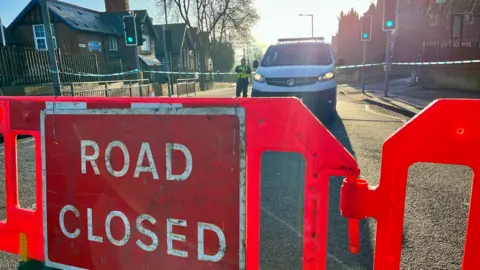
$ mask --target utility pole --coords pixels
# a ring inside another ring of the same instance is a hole
[[[363,16],[361,19],[361,39],[363,47],[363,56],[361,72],[361,77],[362,93],[365,94],[365,68],[366,60],[367,48],[367,44],[371,41],[372,31],[372,16]]]
[[[60,79],[56,60],[55,55],[55,51],[53,41],[50,21],[50,17],[47,5],[46,0],[40,0],[40,5],[43,23],[46,36],[46,40],[50,66],[55,96],[61,96],[60,83]]]
[[[390,31],[387,32],[386,50],[386,54],[385,71],[385,89],[384,96],[387,97],[388,97],[389,84],[389,75],[391,64],[391,40],[392,32]]]
[[[4,30],[1,18],[1,15],[0,17],[0,30],[2,42],[3,47],[4,46],[6,46],[6,42]]]
[[[169,72],[169,55],[167,49],[167,42],[166,37],[167,39],[166,33],[168,24],[166,0],[163,0],[164,9],[165,17],[165,25],[163,28],[163,33],[164,53],[164,70],[166,73],[168,80],[168,84],[167,82],[168,88],[168,96],[171,97],[172,93],[170,75],[168,72]]]
[[[142,89],[143,73],[142,74],[140,63],[138,51],[138,46],[134,46],[134,55],[136,62],[137,76],[139,87],[139,96],[142,97],[143,93]],[[136,30],[136,13],[132,12],[132,14],[134,17],[134,26]],[[137,35],[142,34],[137,32],[136,35],[137,40],[138,42],[138,37]]]
[[[312,14],[300,14],[297,16],[307,16],[311,17],[311,35],[313,39],[314,36],[314,15]]]
[[[383,23],[383,32],[387,32],[386,49],[385,72],[385,91],[384,93],[385,97],[388,97],[389,83],[389,75],[391,63],[391,51],[392,37],[392,33],[397,27],[397,20],[398,6],[399,0],[384,0]]]

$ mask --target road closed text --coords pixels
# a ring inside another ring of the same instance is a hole
[[[89,207],[65,203],[60,206],[57,222],[62,234],[69,239],[87,240],[92,243],[103,243],[118,247],[128,246],[148,252],[157,252],[165,250],[168,255],[186,258],[196,256],[199,261],[218,262],[225,256],[227,241],[225,234],[219,226],[197,219],[193,222],[173,217],[158,212],[144,213],[150,208],[133,212],[121,207],[113,207],[106,211],[96,208],[95,204]],[[92,140],[80,140],[80,168],[83,175],[98,175],[113,176],[115,180],[112,185],[119,184],[123,181],[137,181],[139,186],[144,182],[135,179],[148,177],[152,181],[161,180],[172,181],[170,185],[178,185],[179,190],[189,181],[193,166],[192,154],[189,148],[182,144],[169,142],[162,145],[165,152],[161,161],[153,159],[156,155],[151,152],[158,149],[158,142],[154,148],[147,142],[140,142],[133,148],[129,149],[125,143],[116,140],[109,143],[100,144]],[[180,159],[173,159],[172,155],[183,156],[185,162],[181,162],[181,166],[172,163]],[[196,245],[196,254],[189,254],[186,245]],[[158,213],[163,216],[158,220]],[[187,238],[186,230],[193,233],[189,233]],[[86,224],[85,228],[78,224]],[[164,243],[165,247],[158,247]],[[103,149],[98,145],[103,145]]]
[[[59,217],[59,224],[62,232],[67,238],[74,239],[86,234],[88,241],[100,243],[109,242],[113,245],[119,247],[125,246],[130,241],[134,241],[139,248],[145,251],[150,252],[157,250],[159,244],[159,240],[158,236],[166,235],[167,254],[169,255],[188,258],[190,254],[186,251],[174,248],[174,241],[187,242],[186,236],[175,232],[175,227],[187,227],[187,221],[178,219],[168,218],[162,222],[166,222],[166,232],[155,232],[146,228],[147,222],[154,226],[158,221],[152,216],[147,214],[143,214],[137,217],[134,224],[130,224],[129,218],[123,212],[115,210],[110,212],[105,218],[104,223],[105,232],[93,232],[93,223],[102,221],[93,220],[93,209],[87,208],[86,218],[87,220],[87,232],[83,232],[80,228],[75,228],[66,224],[65,219],[66,215],[74,215],[75,218],[85,218],[85,216],[80,214],[79,210],[71,205],[66,205],[61,209]],[[199,222],[193,226],[197,226],[197,259],[203,261],[218,262],[224,257],[227,244],[225,236],[222,230],[217,226],[213,224]],[[206,231],[212,232],[216,235],[219,244],[216,253],[212,254],[211,250],[206,255],[205,248],[205,238],[204,236]],[[114,220],[118,226],[120,222],[124,233],[121,237],[114,237],[112,231],[112,224]],[[130,239],[134,229],[150,239],[148,243],[138,239]]]

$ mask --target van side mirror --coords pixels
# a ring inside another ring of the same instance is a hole
[[[338,58],[335,65],[338,66],[344,66],[345,64],[345,59],[343,58]]]
[[[259,64],[260,63],[256,60],[254,60],[253,62],[253,66],[256,70],[258,68]]]

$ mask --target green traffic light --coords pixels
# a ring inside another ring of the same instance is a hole
[[[386,23],[386,26],[390,28],[391,27],[393,26],[393,21],[392,20],[388,20]]]
[[[364,33],[363,36],[364,39],[367,39],[369,37],[368,33]]]
[[[129,43],[133,43],[133,38],[132,37],[128,37],[127,40]]]

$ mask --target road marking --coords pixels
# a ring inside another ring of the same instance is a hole
[[[265,212],[268,215],[273,218],[286,227],[291,231],[296,234],[299,238],[303,239],[303,235],[301,233],[286,222],[275,215],[265,208],[263,207],[261,207],[261,211]],[[338,258],[332,254],[331,255],[328,251],[327,253],[327,257],[331,258],[333,260],[337,263],[343,268],[341,269],[352,269],[349,267]]]
[[[407,123],[408,121],[402,118],[386,114],[381,113],[374,110],[370,108],[371,107],[367,104],[365,104],[365,110],[373,114],[374,114],[390,118],[398,120],[404,123]]]

